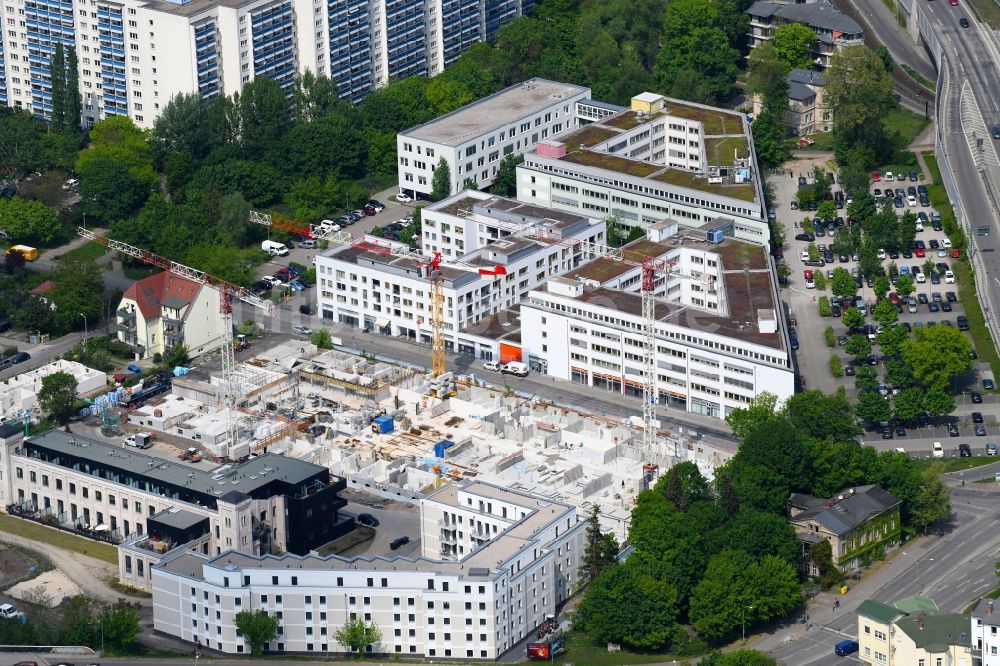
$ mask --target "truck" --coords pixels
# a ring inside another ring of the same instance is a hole
[[[22,245],[12,245],[8,251],[20,253],[26,262],[32,262],[38,259],[39,253],[37,249],[33,247]]]
[[[140,407],[150,399],[169,390],[171,386],[171,377],[170,373],[161,370],[154,376],[148,377],[132,388],[131,393],[127,396],[126,403],[127,408],[131,409]]]
[[[279,242],[268,240],[266,240],[261,242],[261,250],[272,256],[283,256],[288,255],[289,251],[285,245]]]
[[[527,365],[521,362],[512,361],[503,365],[501,369],[501,374],[511,374],[517,376],[524,377],[529,374],[529,369]]]
[[[129,446],[141,449],[147,449],[152,447],[152,435],[148,433],[137,433],[127,437],[123,442],[123,447],[129,447]]]

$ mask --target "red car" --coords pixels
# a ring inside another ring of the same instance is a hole
[[[959,258],[962,251],[958,248],[953,248],[951,251],[951,257],[954,258]]]
[[[922,248],[917,247],[919,248],[915,248],[914,253],[915,257],[922,258],[926,257],[925,256],[925,250]]]
[[[895,292],[890,292],[888,296],[889,299],[892,304],[897,305],[900,303],[900,299],[897,293]]]
[[[873,171],[872,174],[872,178],[873,182],[880,182],[881,180],[881,174],[877,171]]]

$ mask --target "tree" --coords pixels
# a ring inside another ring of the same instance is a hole
[[[824,200],[819,205],[816,213],[816,217],[826,220],[832,220],[836,215],[836,208],[834,202],[831,200]]]
[[[816,39],[816,34],[812,29],[802,23],[787,23],[778,27],[775,31],[773,39],[776,54],[791,68],[809,69],[812,65],[812,52]]]
[[[588,519],[588,525],[586,535],[586,546],[581,565],[581,576],[580,583],[584,585],[588,584],[607,569],[616,563],[618,552],[618,542],[612,533],[601,533],[599,519],[599,507],[595,504],[591,509]]]
[[[334,637],[339,643],[353,652],[364,653],[370,646],[381,642],[381,632],[377,624],[373,622],[369,624],[359,617],[352,617],[340,628],[334,632]]]
[[[8,250],[4,256],[4,271],[9,275],[20,274],[23,272],[26,262],[24,256],[21,252],[13,250]]]
[[[886,329],[894,323],[895,323],[898,317],[898,311],[896,306],[889,300],[883,298],[876,306],[873,315],[874,319]]]
[[[832,293],[843,298],[854,298],[857,293],[857,285],[852,275],[844,267],[838,267],[833,270],[833,277],[831,282],[832,288]]]
[[[902,390],[893,400],[893,406],[894,416],[905,421],[914,421],[921,414],[925,412],[924,403],[924,397],[923,392],[919,389],[913,387]]]
[[[284,135],[282,142],[285,154],[282,168],[282,172],[304,177],[333,175],[341,179],[361,177],[365,164],[364,143],[360,134],[347,117],[338,113],[331,113],[311,122],[298,124]]]
[[[787,77],[789,67],[777,51],[772,40],[767,40],[751,50],[748,57],[746,87],[747,92],[760,97],[764,109],[780,117],[788,109],[788,93],[789,85]]]
[[[57,42],[55,51],[50,61],[49,72],[50,78],[52,111],[50,116],[52,129],[58,132],[64,131],[66,124],[66,69],[64,48],[62,42]]]
[[[442,156],[439,160],[432,177],[432,186],[431,199],[435,201],[439,201],[451,195],[451,177],[450,168],[446,159]]]
[[[896,290],[900,297],[905,297],[910,295],[914,291],[915,287],[913,280],[913,278],[908,275],[900,275],[897,279]]]
[[[845,352],[850,355],[857,357],[861,357],[870,355],[872,350],[870,342],[865,334],[854,334],[849,337],[845,348]]]
[[[943,326],[917,328],[910,339],[903,344],[902,351],[903,358],[912,369],[915,378],[927,389],[938,389],[947,393],[952,378],[967,371],[971,363],[969,352],[972,347],[970,342],[964,333],[954,328]]]
[[[657,482],[654,489],[663,493],[668,500],[680,511],[685,511],[694,503],[711,499],[711,494],[707,480],[701,474],[696,464],[689,462],[681,462],[669,469]]]
[[[455,110],[472,102],[475,98],[463,82],[452,79],[440,77],[433,77],[425,88],[425,96],[434,111],[435,115],[443,115]]]
[[[769,469],[785,481],[790,488],[797,490],[808,490],[812,473],[812,451],[802,434],[794,427],[786,414],[781,414],[764,421],[746,434],[737,454],[731,461],[738,472],[743,465],[759,465]]]
[[[75,134],[79,131],[82,115],[82,99],[79,87],[79,76],[77,52],[75,47],[71,46],[67,48],[66,80],[64,96],[65,100],[64,123],[67,130]]]
[[[122,602],[116,605],[105,608],[97,619],[101,631],[102,641],[109,647],[119,652],[131,652],[135,646],[136,637],[141,631],[139,611],[131,605]]]
[[[163,358],[164,364],[171,368],[179,366],[185,366],[189,361],[188,350],[186,346],[182,344],[178,344],[168,348]]]
[[[875,422],[887,421],[890,417],[890,406],[888,401],[876,392],[869,391],[861,394],[858,399],[857,412],[860,418]]]
[[[777,401],[777,395],[766,391],[760,391],[745,408],[738,408],[730,412],[725,419],[736,437],[741,439],[766,421],[774,418]]]
[[[956,406],[954,398],[944,390],[938,387],[934,387],[926,391],[923,395],[923,406],[925,411],[930,415],[936,417],[951,413],[955,410]]]
[[[822,539],[817,542],[812,544],[809,550],[809,559],[819,572],[820,582],[821,589],[827,589],[837,582],[841,578],[841,574],[834,563],[832,555],[832,546],[828,540]]]
[[[755,560],[768,555],[772,555],[793,564],[797,562],[801,548],[801,543],[784,515],[760,511],[749,507],[742,507],[734,518],[727,524],[725,543],[752,556]]]
[[[862,172],[864,179],[863,189],[854,197],[847,209],[847,216],[855,220],[864,228],[866,222],[878,212],[876,201],[867,188],[868,182],[868,177],[867,172]]]
[[[880,275],[874,278],[873,283],[873,289],[877,298],[880,299],[885,297],[891,286],[891,281],[886,275]]]
[[[62,371],[58,371],[43,378],[37,396],[39,405],[47,415],[61,425],[65,424],[74,413],[77,400],[77,381],[72,374]]]
[[[125,163],[107,159],[95,159],[86,161],[84,168],[78,171],[83,211],[96,223],[106,225],[129,216],[144,203],[150,192],[148,185],[136,178]]]
[[[897,226],[899,233],[899,246],[901,249],[912,248],[914,245],[917,231],[916,230],[917,217],[912,211],[908,210],[899,218]]]
[[[818,440],[830,440],[860,434],[850,404],[842,393],[827,394],[819,390],[806,390],[792,396],[786,402],[785,411],[789,419],[796,429],[805,434]]]
[[[754,120],[751,127],[755,146],[760,161],[766,167],[774,167],[788,159],[790,152],[785,140],[786,130],[780,119],[780,115],[768,110],[763,110]]]
[[[285,94],[278,82],[266,76],[256,76],[237,93],[233,93],[232,102],[234,107],[238,112],[239,123],[237,135],[245,157],[252,160],[264,157],[269,150],[277,147],[289,124],[289,108]]]
[[[329,329],[324,328],[312,333],[311,339],[312,343],[320,349],[333,349],[333,344]]]
[[[863,313],[860,309],[852,307],[846,310],[842,319],[843,324],[849,328],[854,328],[864,326],[865,322],[865,317]]]
[[[878,259],[878,246],[873,242],[871,237],[866,236],[859,250],[859,266],[861,274],[872,279],[884,274],[884,270],[882,264],[882,260]]]
[[[241,611],[235,615],[235,625],[240,635],[244,636],[253,656],[261,656],[263,652],[263,646],[278,637],[279,619],[275,616],[269,615],[265,610],[260,609],[256,611]]]
[[[596,641],[620,643],[636,649],[661,649],[676,640],[680,634],[676,619],[678,614],[678,591],[668,582],[669,568],[662,560],[637,550],[622,564],[615,565],[603,573],[591,584],[574,617],[574,625]]]
[[[523,155],[516,153],[511,153],[502,159],[499,166],[495,183],[491,189],[492,192],[501,196],[512,197],[516,196],[517,187],[516,176],[516,167],[523,163],[524,159]]]
[[[900,326],[892,326],[885,329],[877,335],[876,339],[881,349],[882,353],[890,358],[890,368],[892,367],[892,363],[896,361],[895,357],[899,355],[905,342],[908,337],[908,333],[904,327]],[[912,379],[912,373],[907,366],[906,375]],[[896,381],[892,381],[892,385],[899,385]],[[887,370],[887,380],[889,372]]]
[[[855,387],[860,392],[872,392],[877,389],[879,382],[877,373],[874,367],[865,366],[858,369],[855,379]]]
[[[157,184],[158,179],[155,173],[151,150],[145,132],[136,126],[127,116],[117,115],[108,117],[94,125],[89,132],[90,141],[87,148],[79,152],[74,169],[81,179],[81,199],[87,203],[82,174],[89,169],[91,162],[107,160],[125,165],[133,178],[151,188]]]
[[[32,243],[46,245],[52,242],[61,229],[61,225],[54,211],[43,203],[35,200],[28,200],[15,196],[8,199],[0,198],[0,228],[6,231],[12,241]]]
[[[156,162],[162,166],[171,155],[182,152],[197,160],[205,158],[221,139],[212,123],[209,108],[211,103],[198,93],[177,93],[165,105],[150,134],[150,144],[152,153]]]
[[[910,512],[911,522],[918,530],[925,532],[936,523],[948,517],[951,513],[949,492],[943,481],[944,464],[939,462],[932,465],[923,471],[921,482],[921,486]]]
[[[292,120],[296,123],[308,123],[313,122],[335,111],[340,103],[336,82],[323,75],[316,76],[308,67],[304,73],[296,77],[293,87],[291,103],[292,107]]]
[[[736,63],[739,59],[739,53],[730,46],[727,36],[722,30],[714,27],[697,27],[689,31],[665,40],[658,55],[654,71],[654,78],[658,88],[669,95],[702,103],[716,103],[729,95],[738,74]],[[667,14],[680,3],[672,2],[668,7]]]
[[[19,306],[15,315],[14,320],[18,327],[30,331],[38,331],[48,333],[54,332],[56,328],[55,314],[50,305],[35,295],[29,295]]]
[[[882,62],[886,72],[890,74],[893,72],[894,64],[892,56],[888,49],[884,44],[880,44],[876,49],[876,54]]]
[[[863,45],[850,46],[835,54],[823,76],[826,93],[824,97],[825,106],[832,114],[836,157],[842,163],[847,162],[851,150],[863,149],[867,155],[866,168],[884,159],[892,148],[883,123],[888,114],[896,105],[891,77],[878,55]]]

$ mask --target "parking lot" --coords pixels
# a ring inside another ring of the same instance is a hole
[[[796,329],[799,349],[794,352],[802,388],[815,388],[831,393],[843,386],[852,399],[857,395],[853,376],[833,377],[830,368],[830,355],[837,354],[846,369],[854,366],[854,358],[843,349],[849,331],[838,317],[821,317],[819,311],[819,297],[833,297],[829,277],[835,268],[842,267],[856,275],[859,267],[856,255],[834,255],[832,263],[807,266],[804,259],[811,241],[795,239],[796,235],[817,232],[811,222],[814,212],[792,209],[799,186],[799,176],[805,176],[807,185],[813,183],[812,170],[817,165],[825,172],[834,171],[825,157],[792,162],[787,167],[791,175],[769,177],[775,191],[775,213],[787,232],[782,257],[790,269],[789,281],[782,294]],[[866,439],[880,448],[900,448],[921,455],[930,455],[931,443],[941,441],[947,455],[957,455],[959,443],[968,443],[974,454],[983,455],[987,442],[1000,441],[1000,403],[995,395],[983,389],[983,379],[993,379],[989,365],[973,360],[971,370],[956,380],[955,387],[962,393],[956,397],[957,408],[954,413],[928,426],[893,434],[892,440],[883,440],[880,431],[866,433]],[[947,281],[954,257],[945,233],[926,223],[916,234],[916,240],[924,245],[923,258],[917,253],[885,253],[882,263],[888,276],[893,265],[902,273],[912,274],[915,266],[924,276],[921,281],[914,279],[914,297],[919,300],[912,309],[903,298],[897,324],[905,326],[949,325],[960,328],[959,317],[966,315],[955,284]],[[911,201],[905,196],[892,202],[898,216],[907,211],[925,214],[930,222],[934,212],[930,206],[923,206],[916,195]],[[869,181],[869,190],[919,186],[923,181],[923,174],[917,174],[918,181],[910,181],[908,171],[902,184],[896,176],[887,184],[881,171],[879,182]],[[874,323],[869,311],[876,305],[875,291],[864,280],[858,294],[864,307],[867,323]],[[826,280],[826,290],[807,287],[806,271],[821,272]],[[846,198],[836,214],[844,219],[842,225],[835,227],[835,234],[847,233],[850,227],[846,212]],[[874,341],[871,347],[880,380],[884,372],[884,357]],[[812,243],[829,248],[836,239],[826,228],[823,236],[816,236]],[[976,435],[972,412],[982,412],[985,434]],[[929,259],[933,261],[939,282],[935,284],[922,265]],[[832,325],[838,346],[829,349],[824,330]],[[981,394],[982,402],[974,405],[971,399],[972,391]],[[949,436],[949,423],[957,425],[958,435]],[[833,192],[840,190],[840,184],[833,184]]]

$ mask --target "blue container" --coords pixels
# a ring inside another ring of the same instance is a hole
[[[435,458],[444,458],[444,454],[447,449],[454,446],[454,442],[446,439],[439,442],[435,444],[434,449],[434,454]]]
[[[373,423],[377,428],[377,433],[386,434],[393,432],[394,428],[394,423],[392,418],[387,415],[383,415],[374,419]]]

